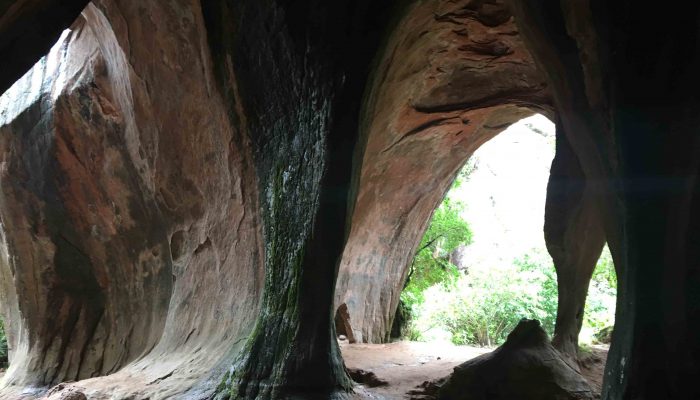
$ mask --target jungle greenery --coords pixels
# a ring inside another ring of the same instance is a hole
[[[412,340],[428,340],[436,338],[434,332],[440,332],[454,343],[484,346],[494,346],[502,343],[521,318],[537,318],[551,338],[555,325],[558,295],[555,270],[550,257],[544,249],[534,249],[514,259],[510,265],[488,266],[472,271],[459,271],[457,267],[450,263],[450,255],[459,245],[467,245],[471,242],[472,234],[467,223],[461,217],[464,204],[450,197],[449,193],[435,212],[411,264],[407,281],[401,296],[403,316],[406,326],[402,331],[405,338]],[[607,246],[597,265],[590,285],[580,340],[584,343],[594,342],[596,337],[614,324],[615,299],[617,282],[614,267]],[[455,182],[455,187],[468,177],[468,171],[464,171]]]

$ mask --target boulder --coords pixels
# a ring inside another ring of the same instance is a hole
[[[583,376],[567,363],[561,353],[552,346],[547,335],[540,325],[539,321],[523,319],[509,335],[507,340],[503,345],[492,352],[470,360],[456,367],[453,373],[439,391],[438,398],[442,400],[580,400],[597,398],[595,394]]]

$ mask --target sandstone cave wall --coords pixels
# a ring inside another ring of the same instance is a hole
[[[442,3],[436,14],[422,2],[404,14],[387,3],[340,1],[277,2],[272,0],[142,2],[101,0],[87,10],[57,51],[16,87],[23,102],[7,109],[0,132],[0,216],[3,226],[0,279],[4,315],[9,316],[13,366],[2,381],[2,398],[16,399],[18,390],[38,388],[60,380],[90,378],[74,383],[94,398],[208,396],[214,391],[252,398],[307,394],[324,397],[350,387],[332,336],[333,286],[346,234],[350,234],[335,303],[354,309],[344,295],[356,296],[353,321],[361,321],[361,340],[381,340],[386,333],[370,333],[368,322],[387,331],[399,290],[359,292],[369,277],[380,283],[388,276],[399,277],[439,196],[434,194],[431,207],[419,201],[419,186],[406,184],[408,173],[420,176],[425,170],[411,163],[427,154],[468,153],[460,142],[480,129],[485,138],[525,109],[544,107],[542,86],[498,68],[535,69],[516,42],[521,33],[548,82],[564,132],[592,188],[619,275],[618,317],[606,375],[604,398],[697,398],[698,343],[697,203],[698,41],[700,6],[642,7],[632,1],[563,3],[538,1],[512,1],[520,28],[509,28],[499,1]],[[401,263],[375,272],[384,257],[368,252],[378,262],[352,261],[353,249],[361,248],[364,221],[381,221],[372,228],[384,236],[366,236],[388,252],[403,247]],[[387,42],[358,122],[363,91],[391,14],[404,16]],[[392,208],[363,208],[363,202],[377,204],[385,186],[398,194],[392,203],[425,214],[397,216]],[[436,182],[433,193],[443,194],[459,162]],[[407,225],[414,224],[412,240],[396,240]],[[353,151],[363,163],[353,182]],[[345,212],[354,209],[351,233]],[[421,51],[411,46],[422,43],[435,51]],[[411,30],[428,23],[443,28]],[[476,91],[461,90],[465,78]],[[370,184],[380,171],[388,179]],[[366,304],[386,304],[376,311]],[[408,145],[415,141],[428,153]]]
[[[2,397],[10,398],[32,386],[38,391],[61,380],[80,380],[70,386],[94,398],[197,398],[213,396],[280,397],[297,392],[325,396],[351,389],[332,331],[331,312],[338,263],[345,241],[355,147],[358,141],[357,119],[367,78],[395,4],[366,2],[186,1],[143,3],[103,0],[88,8],[57,50],[14,93],[34,93],[22,111],[25,119],[9,115],[3,130],[8,172],[5,176],[3,216],[8,261],[2,275],[12,327],[13,366],[3,381]],[[20,146],[35,148],[37,154],[20,151]],[[38,312],[25,322],[28,309]],[[66,309],[54,315],[57,303]]]
[[[236,350],[247,335],[257,314],[263,280],[262,245],[255,176],[252,172],[249,144],[239,130],[232,126],[213,77],[202,13],[197,1],[159,2],[103,1],[89,6],[53,50],[2,97],[3,109],[0,148],[2,164],[0,212],[3,228],[2,303],[7,320],[11,367],[2,382],[4,398],[15,398],[12,388],[37,387],[120,372],[99,383],[103,391],[117,397],[148,392],[156,398],[164,398],[193,386]]]
[[[432,1],[416,3],[404,14],[388,41],[368,93],[361,126],[365,148],[362,156],[357,199],[354,205],[350,235],[343,254],[336,290],[335,309],[346,304],[350,341],[379,343],[387,340],[412,258],[433,212],[446,193],[460,168],[477,148],[514,122],[535,112],[544,113],[552,117],[550,102],[545,83],[520,38],[512,18],[503,1]]]
[[[698,46],[700,42],[700,5],[686,2],[675,7],[641,7],[634,1],[547,2],[543,1],[512,1],[519,25],[536,60],[548,77],[564,132],[592,185],[618,276],[618,296],[615,328],[606,367],[602,399],[694,399],[700,397],[696,379],[700,374],[700,346],[698,256],[698,178],[700,107],[697,94],[700,89]]]
[[[87,4],[88,0],[15,0],[0,2],[0,57],[3,61],[0,73],[0,92],[4,92],[41,58],[45,55],[58,39],[62,31],[73,22]]]

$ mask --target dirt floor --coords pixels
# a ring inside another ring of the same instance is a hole
[[[581,374],[587,379],[589,383],[597,393],[601,393],[605,365],[608,353],[609,346],[599,346],[595,345],[590,348],[590,354],[580,354],[581,362]]]
[[[417,388],[426,381],[432,381],[445,377],[451,373],[454,367],[469,359],[491,351],[491,349],[465,346],[456,346],[449,343],[428,343],[403,341],[385,344],[350,344],[341,341],[340,346],[348,370],[364,370],[362,379],[371,382],[362,386],[376,386],[367,389],[379,398],[392,399],[425,399]],[[582,372],[596,390],[600,392],[607,349],[602,346],[594,346],[584,360]]]
[[[370,383],[362,385],[363,398],[388,399],[408,399],[415,400],[432,398],[421,394],[425,391],[420,387],[425,381],[434,381],[450,375],[454,367],[469,359],[491,351],[491,349],[465,346],[456,346],[449,343],[429,343],[404,341],[385,344],[349,344],[344,341],[339,341],[346,367],[353,371],[356,379],[359,369],[360,380]],[[593,388],[599,393],[601,388],[605,362],[608,350],[606,346],[593,346],[588,353],[582,356],[582,374],[586,377]],[[0,368],[0,379],[6,370]]]

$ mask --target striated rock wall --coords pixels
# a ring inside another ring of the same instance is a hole
[[[80,380],[65,390],[85,392],[91,398],[244,398],[329,397],[352,388],[333,337],[332,315],[342,303],[355,340],[380,341],[386,338],[408,262],[431,214],[459,167],[476,147],[521,116],[551,108],[544,75],[573,155],[587,181],[585,203],[597,209],[620,276],[618,318],[606,373],[604,398],[698,399],[698,310],[697,235],[698,115],[698,4],[662,8],[639,7],[637,3],[513,1],[518,30],[501,1],[423,2],[224,0],[149,2],[98,0],[88,7],[56,48],[4,97],[0,127],[0,300],[7,323],[12,365],[0,384],[1,398],[31,397],[54,382]],[[19,1],[0,6],[1,88],[5,88],[42,53],[71,18],[80,2]],[[578,224],[551,229],[575,232]],[[342,254],[337,297],[333,292]]]
[[[63,381],[78,380],[116,373],[104,381],[86,381],[83,386],[120,398],[136,393],[149,393],[156,398],[165,398],[191,387],[238,348],[248,334],[257,315],[263,280],[262,245],[255,177],[250,159],[250,146],[240,131],[232,127],[213,77],[203,20],[198,1],[183,1],[171,4],[103,1],[89,6],[53,50],[1,98],[4,111],[0,133],[0,156],[2,163],[0,213],[3,227],[2,304],[7,320],[11,367],[2,382],[4,397],[13,399],[12,387],[43,387]]]
[[[394,13],[401,12],[402,2],[347,1],[269,2],[231,1],[209,3],[205,6],[215,64],[221,67],[217,72],[224,88],[239,85],[242,101],[228,96],[231,109],[240,103],[246,109],[247,127],[253,143],[264,222],[266,279],[262,307],[254,334],[247,343],[246,353],[226,376],[221,395],[266,398],[345,395],[351,388],[351,382],[344,368],[334,333],[332,309],[336,276],[349,225],[349,209],[356,192],[352,178],[354,153],[359,140],[360,108],[373,61]]]
[[[350,339],[362,342],[384,342],[388,338],[409,264],[433,211],[442,199],[460,168],[477,148],[514,122],[535,112],[552,115],[545,83],[521,40],[511,15],[502,1],[432,1],[415,3],[403,16],[389,39],[369,90],[363,115],[362,134],[366,143],[359,176],[359,191],[352,218],[352,229],[344,252],[336,289],[335,308],[347,307],[348,315],[344,324],[351,327]]]
[[[2,278],[14,365],[3,380],[2,396],[13,399],[19,391],[40,390],[60,381],[80,380],[64,389],[83,392],[92,398],[282,397],[306,392],[322,396],[352,388],[333,335],[331,312],[337,267],[346,238],[354,149],[358,141],[358,117],[367,76],[395,5],[364,2],[187,1],[141,3],[104,0],[88,7],[55,51],[10,92],[4,101],[12,103],[3,127],[5,169],[2,212],[7,253]]]

